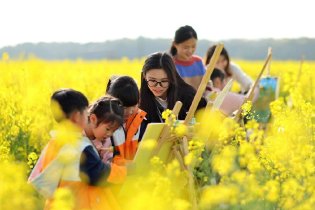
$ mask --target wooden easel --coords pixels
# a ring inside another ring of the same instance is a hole
[[[270,76],[271,60],[272,60],[272,48],[270,47],[269,46],[267,56],[271,55],[270,56],[270,60],[267,65],[267,76]]]
[[[214,53],[206,70],[205,74],[202,79],[195,96],[188,112],[184,121],[184,125],[189,126],[190,123],[197,109],[197,107],[206,88],[206,86],[208,82],[218,60],[220,56],[221,52],[223,48],[223,43],[222,45],[221,43],[217,45]],[[188,176],[188,184],[190,200],[192,205],[192,209],[197,209],[197,196],[196,194],[195,183],[193,175],[193,169],[189,166],[185,166]],[[188,155],[188,140],[187,136],[184,136],[181,142],[180,148],[181,146],[183,154],[182,156],[177,153],[181,152],[177,150],[176,148],[174,152],[177,158],[177,159],[181,159],[183,160],[186,155]],[[184,162],[182,161],[178,160],[181,162]]]
[[[261,70],[254,83],[249,92],[246,96],[244,101],[242,105],[249,101],[253,100],[255,88],[258,86],[260,79],[262,76],[265,70],[271,59],[272,53],[271,55],[271,51],[270,53],[267,57],[264,64],[262,69]],[[232,118],[237,122],[239,122],[242,116],[241,117],[242,108],[240,108],[236,113],[234,117]]]
[[[220,54],[223,48],[223,44],[219,43],[221,44],[218,44],[212,57],[204,75],[199,86],[191,105],[189,110],[184,121],[184,125],[188,126],[192,119],[199,103],[204,92],[207,84],[213,71],[218,60],[220,56]],[[162,144],[170,138],[170,130],[171,129],[166,126],[165,127],[161,133],[158,142],[159,142],[157,147],[153,154],[157,154],[157,153],[161,147]],[[188,149],[187,136],[186,136],[182,139],[181,144],[181,148],[182,148],[180,152],[183,152],[183,156],[186,156],[188,153]],[[176,116],[179,112],[182,105],[177,102],[174,107],[173,112]]]
[[[217,96],[213,102],[212,111],[217,110],[219,109],[222,104],[224,100],[231,88],[233,83],[233,79],[230,79],[226,85],[224,87],[222,91],[220,91],[220,92]]]
[[[165,124],[157,140],[157,145],[153,151],[152,152],[152,157],[155,156],[159,156],[165,163],[169,162],[171,158],[170,158],[172,150],[173,150],[173,145],[176,138],[175,137],[171,135],[171,128],[169,125]],[[177,117],[182,106],[182,102],[178,101],[177,101],[171,113]]]
[[[205,90],[208,82],[218,60],[220,56],[222,50],[224,46],[221,42],[220,44],[217,45],[214,53],[211,59],[204,76],[203,77],[197,91],[189,110],[184,122],[185,125],[188,125],[191,121],[194,115],[198,105]]]
[[[253,109],[255,113],[254,117],[259,124],[261,128],[265,129],[270,119],[271,115],[270,108],[269,106],[270,102],[275,100],[278,98],[279,94],[280,78],[276,76],[271,76],[270,72],[271,62],[271,57],[270,60],[267,66],[267,68],[266,75],[260,78],[259,83],[260,89],[259,94],[256,101],[253,104]],[[269,54],[272,58],[272,49],[270,46],[268,49],[268,56]]]

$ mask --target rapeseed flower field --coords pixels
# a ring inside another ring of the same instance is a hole
[[[251,117],[251,103],[245,104],[243,108],[248,118],[246,124],[240,124],[217,113],[200,113],[195,117],[201,125],[193,130],[182,125],[174,126],[173,133],[179,139],[189,131],[192,139],[188,142],[189,154],[183,159],[189,170],[182,170],[180,162],[174,160],[167,164],[155,157],[151,159],[151,170],[134,179],[134,186],[129,186],[133,191],[129,198],[124,197],[121,204],[123,209],[150,209],[154,210],[167,209],[185,210],[192,209],[208,210],[213,209],[286,209],[302,210],[314,209],[315,205],[315,91],[315,62],[307,61],[302,62],[292,61],[272,61],[270,74],[280,78],[280,91],[279,98],[270,104],[271,118],[264,127]],[[32,58],[25,60],[11,60],[8,54],[4,54],[0,62],[0,169],[0,209],[22,209],[26,210],[42,209],[44,200],[27,182],[27,178],[38,158],[41,151],[50,138],[49,132],[56,125],[50,110],[50,95],[59,88],[71,88],[81,91],[92,102],[104,95],[108,79],[112,75],[128,75],[133,77],[140,87],[140,76],[144,59],[134,60],[107,60],[89,61],[81,60],[49,61]],[[72,209],[73,201],[71,193],[65,190],[56,190],[53,209]],[[257,77],[264,61],[241,61],[235,61],[253,78]],[[194,199],[191,199],[192,188],[187,187],[192,176],[193,178]],[[231,90],[237,92],[240,88],[235,84]]]

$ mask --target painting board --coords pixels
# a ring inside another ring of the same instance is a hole
[[[141,171],[146,169],[148,168],[150,164],[150,160],[152,156],[152,154],[157,144],[157,140],[158,140],[163,129],[166,125],[165,123],[149,123],[145,131],[141,141],[139,144],[137,151],[134,158],[133,162],[135,165],[137,171]]]
[[[279,78],[277,77],[270,76],[266,76],[262,78],[261,77],[259,84],[259,95],[257,100],[253,105],[253,109],[255,118],[258,122],[263,123],[267,123],[269,120],[271,115],[270,108],[269,106],[271,102],[277,99],[279,94]]]

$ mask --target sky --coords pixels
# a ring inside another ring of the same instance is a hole
[[[173,39],[176,30],[182,25],[190,25],[196,30],[199,39],[207,39],[213,41],[218,41],[238,38],[242,39],[281,38],[298,38],[302,37],[315,38],[315,14],[312,0],[182,0],[75,0],[0,0],[0,48],[6,46],[13,46],[20,43],[29,42],[77,42],[81,43],[96,42],[101,42],[123,38],[129,38],[134,39],[140,36],[151,38],[164,38]]]

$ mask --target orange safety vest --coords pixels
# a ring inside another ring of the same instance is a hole
[[[92,145],[91,141],[88,138],[84,137],[74,145],[72,144],[58,145],[57,141],[51,140],[44,149],[31,174],[29,178],[29,182],[43,195],[47,198],[45,209],[50,209],[53,201],[53,193],[58,188],[67,188],[73,193],[75,200],[75,206],[74,210],[101,210],[105,209],[114,210],[119,210],[120,208],[110,188],[106,187],[91,186],[86,183],[81,181],[80,174],[80,169],[79,169],[81,153],[87,146]],[[123,181],[126,175],[126,168],[111,163],[111,171],[107,181],[115,183],[118,183]],[[64,158],[66,158],[71,155],[71,161],[65,162]],[[96,153],[98,154],[94,147]]]
[[[119,151],[120,155],[119,156],[120,158],[128,160],[132,160],[134,157],[136,153],[138,146],[138,140],[140,129],[141,123],[145,117],[147,113],[144,111],[140,109],[138,109],[137,113],[134,114],[129,117],[124,127],[121,127],[115,131],[112,137],[114,141],[115,147],[115,149]]]

